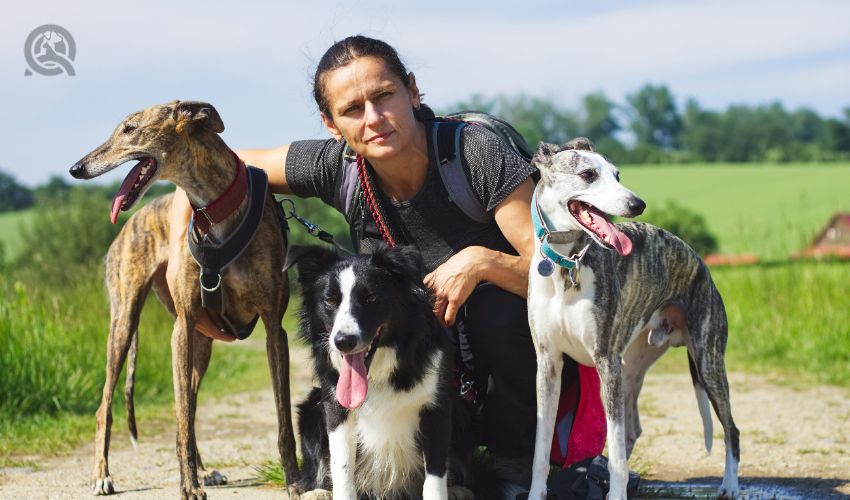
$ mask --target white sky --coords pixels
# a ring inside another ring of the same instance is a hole
[[[850,102],[850,1],[661,1],[637,2],[597,1],[590,7],[576,2],[535,0],[471,2],[445,1],[274,2],[156,1],[134,2],[48,1],[5,6],[0,25],[0,167],[28,186],[43,182],[51,175],[65,175],[72,164],[103,141],[122,117],[142,107],[176,98],[208,101],[215,105],[228,127],[223,137],[234,148],[272,146],[299,139],[325,136],[311,96],[310,79],[316,61],[333,41],[358,32],[384,39],[397,48],[432,105],[443,108],[472,94],[525,93],[553,98],[573,108],[583,94],[600,89],[617,102],[647,82],[668,84],[679,100],[694,96],[706,107],[721,109],[731,103],[757,104],[780,100],[789,108],[810,107],[824,115],[837,116]],[[76,76],[24,76],[23,44],[31,29],[43,24],[58,24],[69,30],[77,43]],[[105,180],[119,179],[127,172],[116,172]]]

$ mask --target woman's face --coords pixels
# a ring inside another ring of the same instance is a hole
[[[418,90],[411,75],[411,87],[406,87],[401,80],[391,72],[382,59],[370,56],[357,58],[348,64],[324,74],[324,91],[328,104],[330,116],[322,115],[324,124],[336,139],[344,138],[353,150],[371,160],[386,160],[398,154],[414,144],[416,134],[421,132],[413,113],[413,108],[418,108],[420,102]]]

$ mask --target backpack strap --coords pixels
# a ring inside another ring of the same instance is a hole
[[[356,197],[358,194],[358,175],[356,161],[356,154],[346,145],[342,155],[340,167],[337,171],[335,179],[334,198],[334,206],[339,212],[343,214],[347,222],[351,224],[353,215],[353,211],[356,204]]]
[[[493,219],[493,214],[487,211],[485,207],[473,192],[469,179],[464,169],[462,149],[462,131],[468,124],[463,122],[443,121],[435,120],[432,130],[432,143],[434,150],[434,156],[438,162],[438,170],[442,181],[448,193],[449,199],[470,219],[479,223],[490,223]]]

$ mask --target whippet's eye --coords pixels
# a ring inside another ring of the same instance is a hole
[[[365,303],[370,304],[376,303],[377,299],[376,295],[372,294],[369,294],[365,299]]]
[[[127,134],[131,133],[133,131],[137,129],[136,125],[130,124],[126,124],[123,129],[121,133]]]
[[[587,182],[592,182],[596,180],[597,176],[596,172],[592,170],[587,170],[579,173],[580,177]]]

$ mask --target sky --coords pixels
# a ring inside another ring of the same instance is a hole
[[[842,1],[614,1],[577,2],[536,0],[443,1],[414,2],[363,0],[355,2],[221,1],[220,0],[20,2],[5,7],[0,22],[0,168],[31,187],[58,175],[73,183],[67,168],[106,139],[120,120],[140,108],[177,99],[212,102],[225,122],[224,140],[233,148],[271,147],[301,139],[327,137],[311,95],[311,77],[318,59],[333,42],[354,33],[385,39],[397,49],[425,95],[425,102],[442,110],[477,93],[487,96],[523,93],[552,99],[566,107],[577,107],[582,96],[599,90],[618,103],[645,83],[667,84],[682,105],[687,97],[695,97],[705,108],[722,109],[731,104],[757,105],[779,100],[788,108],[808,107],[826,116],[839,116],[850,104],[850,2]],[[58,24],[71,33],[76,45],[73,76],[26,75],[25,42],[31,31],[44,24]],[[121,179],[128,169],[119,169],[103,177],[105,183]]]

